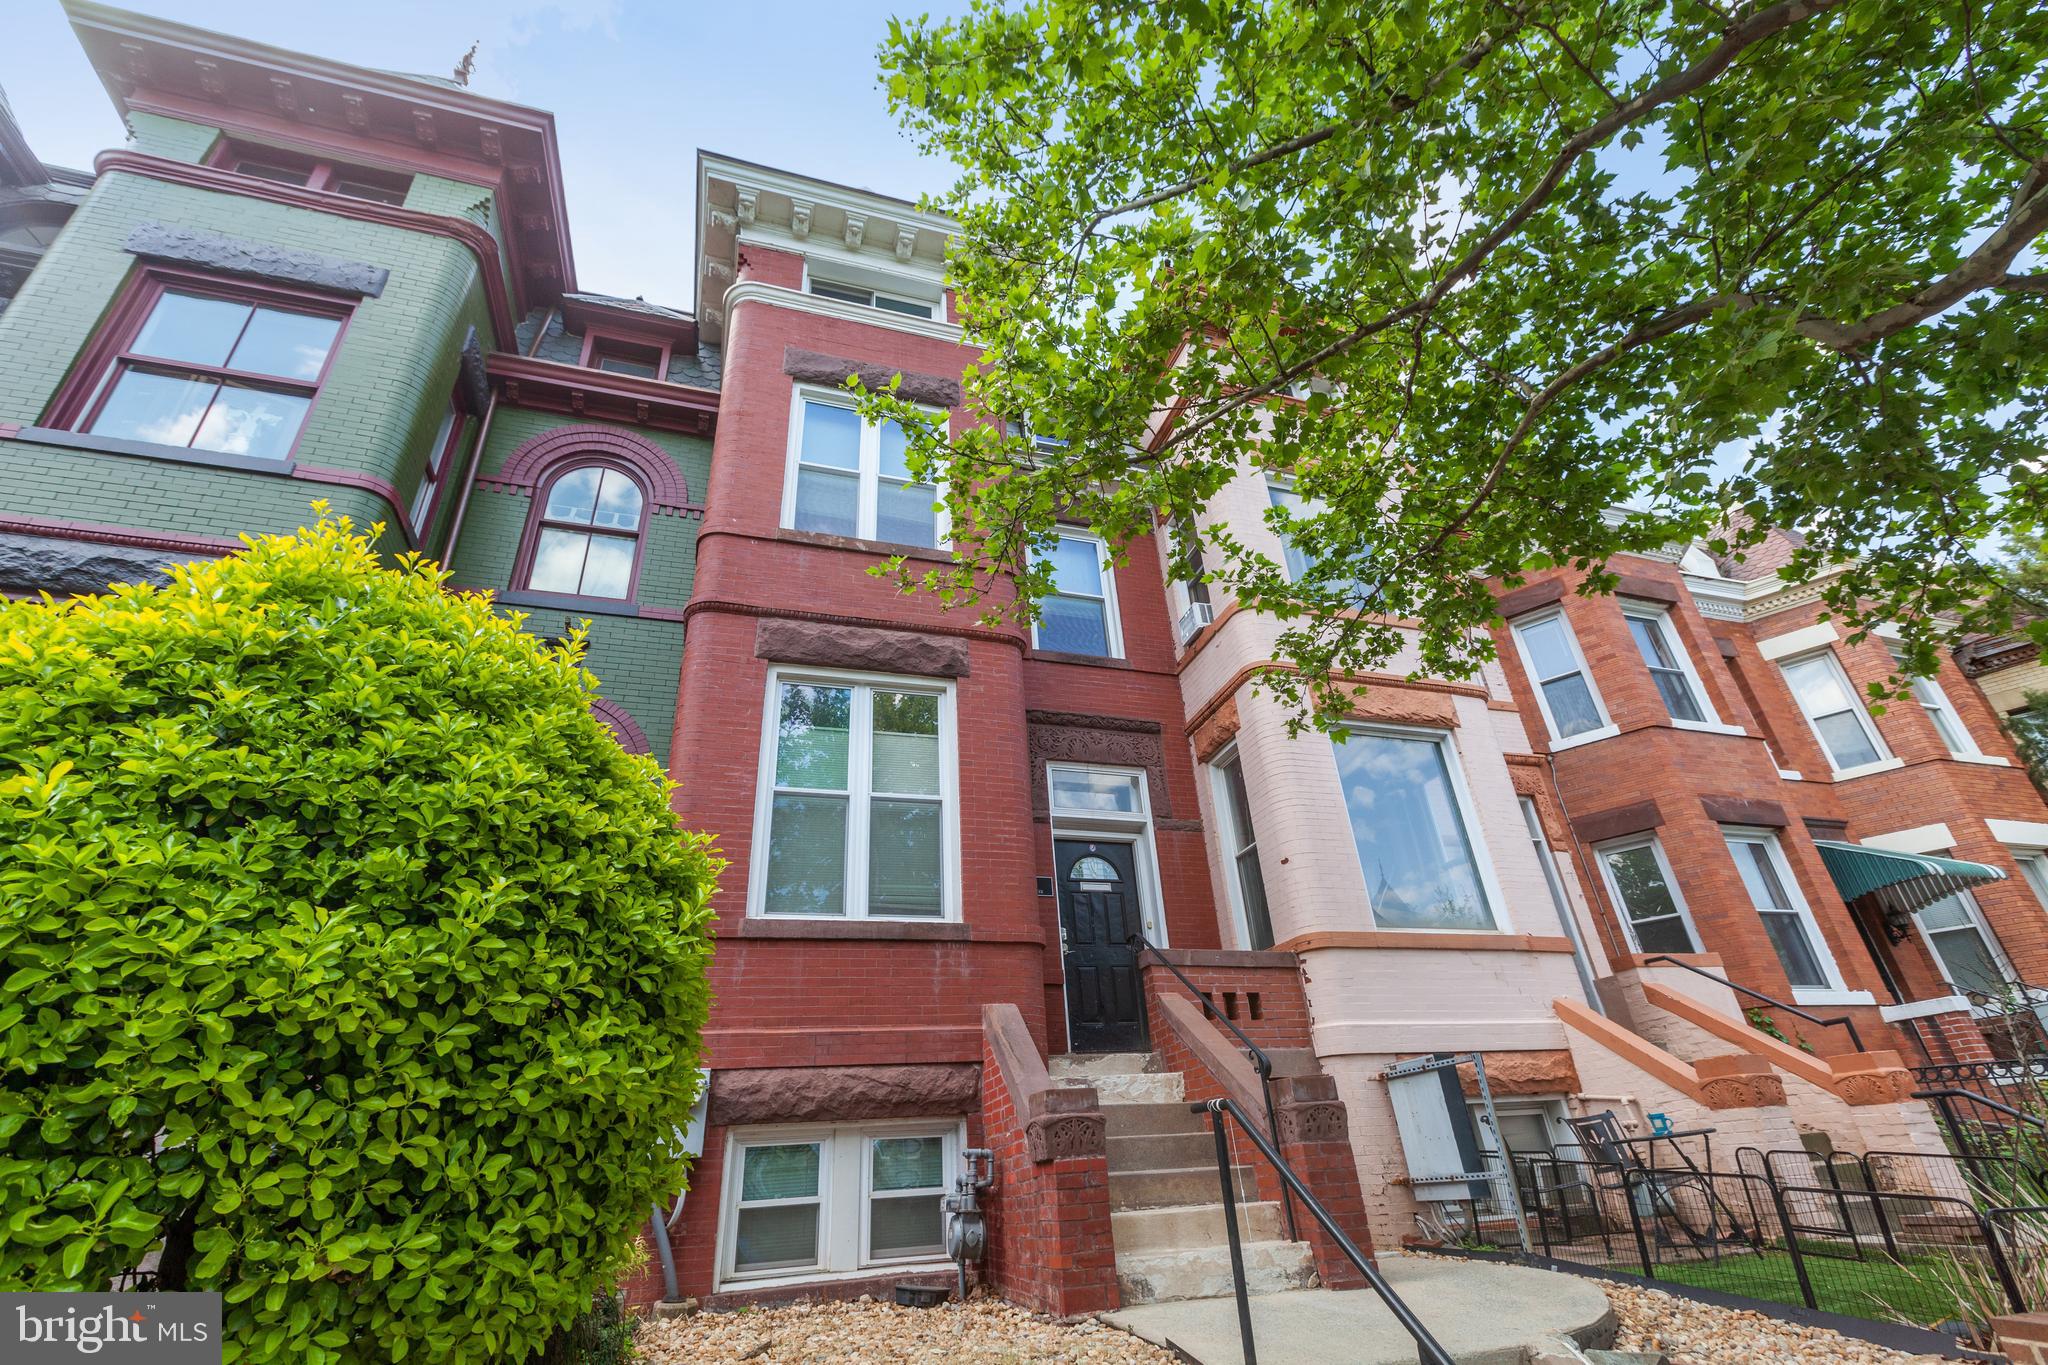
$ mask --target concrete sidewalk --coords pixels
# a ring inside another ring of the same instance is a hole
[[[1394,1289],[1455,1359],[1467,1365],[1521,1365],[1570,1337],[1595,1347],[1612,1344],[1616,1320],[1606,1297],[1595,1281],[1550,1271],[1474,1261],[1426,1259],[1382,1253],[1377,1264]],[[1370,1288],[1352,1291],[1304,1290],[1255,1296],[1250,1300],[1258,1359],[1265,1365],[1415,1365],[1416,1345]],[[1234,1297],[1148,1304],[1104,1315],[1106,1320],[1206,1365],[1243,1365]]]

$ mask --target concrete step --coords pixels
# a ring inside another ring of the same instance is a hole
[[[1213,1144],[1211,1122],[1207,1115],[1191,1111],[1186,1101],[1146,1103],[1118,1103],[1105,1106],[1106,1130],[1112,1142],[1121,1136],[1203,1134]]]
[[[1112,1172],[1108,1175],[1112,1210],[1146,1209],[1218,1203],[1221,1199],[1220,1180],[1214,1165],[1207,1168],[1193,1168]],[[1236,1167],[1236,1189],[1249,1194],[1255,1190],[1250,1167]]]
[[[1095,1075],[1084,1080],[1096,1089],[1100,1103],[1106,1109],[1119,1104],[1185,1102],[1184,1078],[1178,1073],[1121,1073]],[[1078,1082],[1084,1078],[1069,1078]]]
[[[1228,1297],[1234,1294],[1232,1267],[1227,1246],[1115,1256],[1123,1306],[1179,1300]],[[1312,1255],[1307,1243],[1270,1240],[1243,1244],[1246,1287],[1251,1294],[1267,1294],[1307,1288],[1316,1284]]]
[[[1215,1148],[1213,1132],[1197,1131],[1185,1133],[1111,1135],[1107,1141],[1108,1166],[1111,1173],[1127,1170],[1153,1170],[1192,1167],[1207,1164],[1212,1170],[1215,1162]]]
[[[1048,1063],[1048,1071],[1053,1081],[1087,1081],[1099,1076],[1150,1073],[1161,1071],[1161,1065],[1155,1053],[1070,1053],[1052,1057]]]
[[[1144,1209],[1112,1213],[1113,1243],[1119,1255],[1198,1249],[1213,1246],[1228,1246],[1224,1207],[1220,1204]],[[1278,1201],[1261,1201],[1238,1205],[1241,1239],[1256,1242],[1282,1240],[1285,1236],[1285,1216]]]

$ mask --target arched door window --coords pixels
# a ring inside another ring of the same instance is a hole
[[[638,483],[623,471],[606,465],[590,464],[568,468],[550,480],[537,503],[537,532],[526,586],[533,591],[624,600],[632,595],[644,514],[644,494]]]

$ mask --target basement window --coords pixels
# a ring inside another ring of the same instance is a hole
[[[812,1279],[924,1264],[945,1264],[942,1197],[951,1186],[958,1165],[961,1135],[958,1123],[925,1121],[837,1126],[782,1126],[733,1130],[726,1154],[718,1251],[719,1283]]]

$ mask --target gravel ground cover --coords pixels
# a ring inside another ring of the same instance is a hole
[[[655,1365],[809,1365],[814,1361],[834,1365],[1012,1365],[1026,1361],[1060,1365],[1180,1365],[1174,1356],[1114,1327],[1091,1320],[1062,1325],[997,1300],[983,1299],[931,1309],[909,1309],[865,1299],[854,1302],[819,1302],[737,1312],[706,1313],[644,1324],[635,1341],[642,1356]]]
[[[1674,1365],[1869,1365],[1917,1365],[1939,1361],[1942,1357],[1907,1355],[1821,1329],[1791,1324],[1759,1313],[1717,1307],[1634,1286],[1602,1283],[1622,1325],[1617,1346],[1625,1350],[1664,1350]]]
[[[1091,1320],[1062,1324],[990,1298],[921,1311],[865,1299],[854,1302],[801,1303],[777,1308],[712,1313],[645,1323],[635,1339],[641,1356],[653,1365],[925,1365],[1179,1365],[1174,1356],[1114,1327]],[[1795,1325],[1758,1313],[1717,1307],[1634,1286],[1602,1282],[1620,1321],[1619,1349],[1666,1352],[1672,1365],[1933,1365],[1940,1357],[1907,1355],[1817,1328]]]

